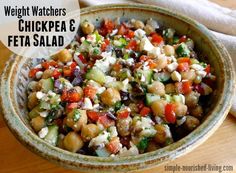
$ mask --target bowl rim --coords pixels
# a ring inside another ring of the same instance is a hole
[[[121,157],[110,157],[104,158],[82,155],[83,154],[72,153],[53,146],[47,143],[41,139],[26,127],[17,114],[10,97],[12,89],[10,77],[12,76],[12,69],[17,65],[17,61],[22,57],[15,55],[9,60],[1,76],[0,87],[1,94],[0,101],[4,119],[9,128],[19,141],[24,144],[27,148],[45,158],[66,167],[88,171],[89,170],[112,171],[110,170],[123,171],[128,171],[137,169],[141,169],[153,166],[178,157],[197,147],[199,145],[215,131],[221,124],[228,113],[232,103],[235,81],[235,74],[232,61],[226,49],[209,31],[205,26],[181,14],[176,13],[164,8],[150,5],[136,4],[109,4],[107,5],[102,5],[89,7],[81,9],[81,15],[111,9],[113,10],[118,9],[139,9],[164,14],[178,19],[190,25],[201,32],[207,39],[211,45],[222,58],[225,76],[222,93],[221,94],[218,101],[211,114],[198,128],[182,139],[168,146],[155,151],[135,156]]]

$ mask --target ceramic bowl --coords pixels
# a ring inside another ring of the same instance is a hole
[[[29,149],[46,159],[65,167],[83,171],[112,172],[112,171],[121,172],[147,168],[159,165],[167,161],[172,160],[190,151],[206,140],[220,125],[228,113],[231,105],[234,89],[234,72],[231,60],[226,50],[204,26],[186,17],[162,8],[145,5],[107,5],[103,6],[95,6],[81,10],[81,20],[85,19],[98,24],[105,17],[114,18],[119,17],[123,20],[132,18],[146,20],[151,17],[159,22],[162,26],[175,28],[178,34],[185,34],[192,38],[196,44],[196,48],[201,55],[203,61],[207,61],[215,70],[215,75],[217,76],[216,87],[216,91],[212,95],[207,108],[207,113],[205,118],[200,126],[184,138],[168,146],[155,151],[130,157],[112,157],[102,158],[91,156],[87,156],[69,152],[53,146],[47,143],[36,135],[30,126],[27,116],[28,112],[26,106],[27,99],[26,90],[27,84],[29,80],[28,75],[29,69],[36,63],[36,59],[20,57],[15,55],[7,63],[1,78],[1,95],[0,99],[5,121],[16,138]]]

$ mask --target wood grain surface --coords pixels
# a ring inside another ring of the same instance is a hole
[[[217,166],[225,166],[229,165],[234,167],[234,171],[224,171],[227,172],[236,172],[236,118],[230,115],[229,114],[224,122],[216,132],[203,144],[197,148],[193,151],[177,159],[166,164],[164,164],[158,167],[143,171],[137,171],[140,173],[151,173],[168,172],[172,171],[165,171],[165,166],[170,165],[174,166],[176,164],[180,166],[189,165],[200,165],[209,164]],[[0,173],[66,173],[66,172],[70,173],[75,172],[80,173],[77,171],[73,171],[65,169],[47,161],[33,153],[32,153],[19,143],[15,138],[10,132],[6,126],[2,118],[2,113],[0,113]],[[0,74],[3,68],[11,53],[1,42],[0,45]],[[222,5],[231,8],[236,8],[236,0],[212,0]],[[217,171],[211,171],[214,172],[219,172]]]

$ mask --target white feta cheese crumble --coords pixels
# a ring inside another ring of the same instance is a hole
[[[140,46],[140,50],[143,51],[147,51],[147,52],[151,51],[154,47],[147,37],[145,37],[141,39]]]
[[[39,64],[34,67],[35,68],[42,68],[42,66],[43,65]]]
[[[88,109],[89,110],[93,109],[93,107],[92,103],[90,99],[86,97],[85,99],[84,97],[84,104],[83,109]]]
[[[88,146],[89,147],[95,146],[96,147],[100,146],[102,143],[104,145],[109,142],[108,139],[110,134],[106,131],[104,131],[96,137],[91,140]]]
[[[113,43],[115,46],[122,46],[122,43],[120,41],[116,40],[114,40]]]
[[[118,33],[118,29],[114,29],[110,34],[110,36],[113,36],[117,34]]]
[[[42,111],[44,112],[40,112],[39,115],[44,118],[48,116],[49,112],[47,111]]]
[[[39,100],[43,98],[45,95],[43,92],[39,91],[36,93],[37,100],[38,98]]]
[[[129,79],[127,77],[126,79],[122,81],[122,82],[124,86],[128,85],[129,81]]]
[[[176,70],[178,66],[178,63],[177,62],[173,62],[173,63],[167,65],[167,67],[166,67],[169,72],[172,72]]]
[[[80,40],[81,42],[85,41],[85,37],[81,37]]]
[[[115,65],[116,59],[116,58],[112,56],[111,52],[107,53],[108,52],[103,52],[101,55],[103,58],[99,60],[96,60],[95,64],[93,65],[97,67],[105,73],[110,70],[111,67],[114,63]]]
[[[142,82],[146,82],[144,81],[146,80],[144,75],[142,73],[140,81]]]
[[[45,127],[41,129],[38,134],[40,138],[42,138],[46,137],[46,134],[47,136],[49,129],[48,131],[48,127]]]
[[[159,55],[161,54],[161,49],[158,47],[152,47],[154,48],[149,51],[148,52],[148,56],[151,56],[155,58]]]
[[[203,71],[204,69],[205,68],[198,64],[193,64],[189,67],[197,71]]]
[[[49,92],[48,90],[48,95],[53,97],[56,96],[56,92],[55,94],[54,92],[50,90]]]
[[[135,38],[136,36],[138,39],[142,39],[144,37],[146,33],[145,31],[141,29],[138,29],[134,31]]]
[[[37,71],[39,72],[35,72],[37,73],[35,74],[37,79],[40,79],[42,77],[43,73],[42,71]]]
[[[100,87],[99,89],[98,87],[97,93],[99,94],[103,93],[106,89],[105,87]]]
[[[181,80],[181,74],[179,72],[175,71],[171,73],[171,77],[173,81],[177,81],[180,82]]]
[[[109,76],[105,76],[105,83],[107,84],[113,82],[117,81],[116,80],[116,78],[114,77]]]
[[[197,75],[201,76],[203,78],[208,74],[204,71],[196,71]]]

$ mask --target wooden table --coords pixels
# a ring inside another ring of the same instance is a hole
[[[173,165],[177,164],[181,166],[184,165],[195,165],[199,164],[201,165],[208,164],[217,165],[221,166],[228,165],[234,166],[234,172],[236,172],[236,118],[230,115],[226,119],[219,129],[203,144],[190,153],[175,160],[163,165],[156,168],[151,169],[144,171],[139,171],[139,173],[151,173],[164,172],[165,165]],[[2,116],[0,113],[0,173],[57,173],[74,172],[76,171],[67,170],[51,163],[32,153],[19,143],[10,132],[6,126],[2,118]],[[1,57],[0,62],[0,74],[11,52],[0,43],[0,53]],[[222,5],[232,8],[236,8],[236,0],[212,0]]]

